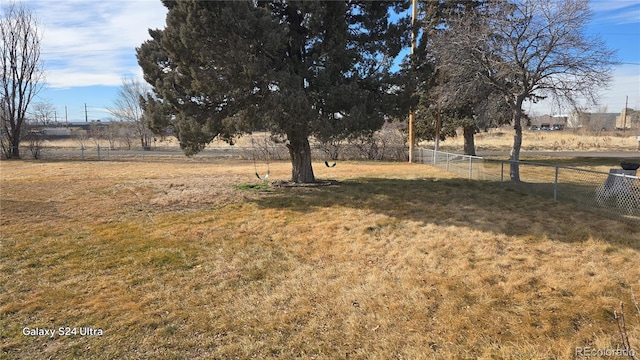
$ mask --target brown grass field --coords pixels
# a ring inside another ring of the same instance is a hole
[[[523,131],[522,151],[635,151],[640,150],[637,138],[640,134],[639,130],[630,130],[624,133],[620,131],[608,131],[597,134],[568,129],[563,131]],[[476,150],[504,151],[511,149],[513,142],[513,130],[508,127],[491,129],[487,132],[481,132],[475,135]],[[463,135],[448,139],[440,143],[440,147],[445,151],[462,151],[464,142]],[[426,142],[427,147],[433,148],[433,142]]]
[[[635,151],[639,149],[637,138],[640,134],[637,129],[624,133],[620,131],[608,131],[597,135],[574,130],[554,131],[532,131],[524,130],[523,135],[522,151],[529,151],[543,150],[548,151],[556,150],[561,151]],[[481,132],[475,135],[476,147],[478,151],[491,150],[508,151],[513,143],[513,134],[511,129],[507,127],[491,129],[487,132]],[[443,151],[461,152],[463,148],[464,137],[460,134],[453,138],[449,138],[441,142],[440,146]],[[44,146],[50,149],[78,149],[81,143],[74,139],[47,141]],[[265,133],[256,133],[252,137],[246,136],[238,138],[236,142],[236,146],[252,146],[252,140],[259,144],[269,135]],[[153,144],[159,149],[166,150],[179,150],[178,141],[173,137],[167,137]],[[229,148],[228,144],[220,139],[209,143],[208,148]],[[85,147],[92,149],[96,146],[97,141],[88,139],[84,141]],[[103,149],[107,148],[109,144],[107,140],[103,139],[98,141]],[[433,142],[424,141],[422,145],[433,149]],[[134,146],[139,147],[136,142]],[[122,145],[118,143],[118,148]],[[396,144],[402,146],[405,144]]]
[[[634,301],[640,294],[640,228],[538,196],[518,193],[491,182],[467,181],[428,166],[399,163],[343,162],[330,169],[315,163],[316,177],[337,180],[333,185],[313,187],[271,187],[256,179],[252,162],[193,159],[146,159],[142,161],[0,161],[0,359],[263,359],[575,359],[576,348],[619,349],[623,347],[615,318],[624,303],[626,331],[636,355],[640,350],[640,311]],[[281,161],[270,165],[273,180],[287,180],[291,165]],[[54,329],[54,336],[31,336],[23,333],[32,329]]]

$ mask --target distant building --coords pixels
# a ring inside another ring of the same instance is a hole
[[[576,112],[572,112],[567,119],[567,127],[572,128],[585,128],[594,131],[613,130],[616,125],[616,119],[617,113],[596,113]]]
[[[530,122],[530,128],[533,130],[563,130],[567,125],[567,116],[563,115],[553,115],[555,116],[547,115],[543,115],[532,118]]]
[[[103,130],[110,124],[107,122],[103,122],[99,121],[85,122],[51,122],[46,125],[37,123],[29,122],[27,123],[26,128],[28,131],[47,136],[49,138],[59,138],[76,136],[80,135],[87,136],[92,136],[93,132]]]
[[[617,116],[616,115],[615,126],[616,129],[625,129],[640,128],[640,112],[630,108],[622,109],[621,115]]]
[[[49,137],[69,137],[73,134],[70,128],[62,127],[46,127],[41,129],[42,134]]]

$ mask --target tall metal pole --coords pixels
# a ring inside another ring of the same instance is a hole
[[[626,96],[625,106],[621,115],[622,115],[623,119],[623,134],[626,134],[626,119],[628,104],[628,96]]]
[[[409,163],[413,162],[415,143],[415,123],[415,116],[413,108],[410,109],[409,118]],[[417,15],[417,0],[412,0],[412,22],[411,24],[412,32],[411,53],[412,59],[414,54],[416,45],[416,35],[415,22]],[[413,60],[411,60],[412,62],[411,66],[414,67]]]

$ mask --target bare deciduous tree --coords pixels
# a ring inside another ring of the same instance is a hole
[[[585,36],[584,30],[591,16],[588,0],[549,1],[545,0],[518,0],[514,1],[489,1],[474,11],[451,23],[452,31],[448,31],[449,46],[458,50],[444,54],[443,66],[471,68],[479,69],[477,75],[499,92],[511,110],[512,121],[514,128],[514,141],[510,156],[512,162],[510,176],[512,181],[520,181],[518,162],[522,141],[522,122],[527,118],[522,106],[525,101],[537,101],[550,96],[555,100],[577,107],[581,100],[595,105],[599,90],[604,88],[610,81],[614,55],[599,38]],[[459,57],[461,51],[469,55]]]
[[[22,128],[25,121],[29,105],[42,86],[44,78],[44,68],[40,57],[41,53],[41,34],[38,27],[38,23],[34,13],[22,3],[16,3],[12,2],[2,8],[0,16],[0,70],[2,74],[0,82],[0,120],[1,130],[0,149],[6,158],[20,158],[19,146],[23,133]]]
[[[45,126],[49,124],[54,116],[55,108],[53,104],[47,101],[43,102],[39,102],[33,104],[31,112],[33,117],[36,121],[40,122]]]
[[[146,120],[145,113],[142,107],[141,99],[150,92],[149,87],[144,83],[132,78],[124,78],[113,107],[108,109],[109,111],[116,119],[134,125],[136,135],[139,139],[143,149],[149,149],[151,144],[152,133]]]

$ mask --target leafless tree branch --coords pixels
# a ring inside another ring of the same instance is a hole
[[[0,114],[1,138],[3,155],[9,158],[20,158],[19,145],[23,134],[22,127],[25,121],[28,107],[43,85],[44,77],[44,70],[41,58],[41,34],[38,27],[38,23],[34,13],[22,3],[16,3],[12,2],[2,8],[0,16],[0,68],[2,75],[0,82]]]
[[[131,78],[124,78],[123,80],[113,107],[108,109],[111,114],[118,120],[132,125],[143,149],[148,149],[150,146],[152,133],[149,128],[145,113],[142,107],[141,98],[149,93],[149,88],[146,84]]]
[[[522,108],[524,100],[536,101],[549,97],[560,103],[569,104],[577,108],[583,103],[589,106],[595,106],[599,91],[606,87],[610,81],[615,52],[608,49],[599,37],[587,37],[583,31],[592,17],[588,0],[571,0],[563,1],[531,0],[499,1],[488,1],[474,11],[452,21],[441,43],[448,45],[443,51],[442,66],[454,72],[461,68],[476,68],[476,75],[500,93],[512,111],[512,120],[515,132],[514,143],[511,153],[511,180],[519,181],[518,161],[522,139],[522,120],[527,117]]]

